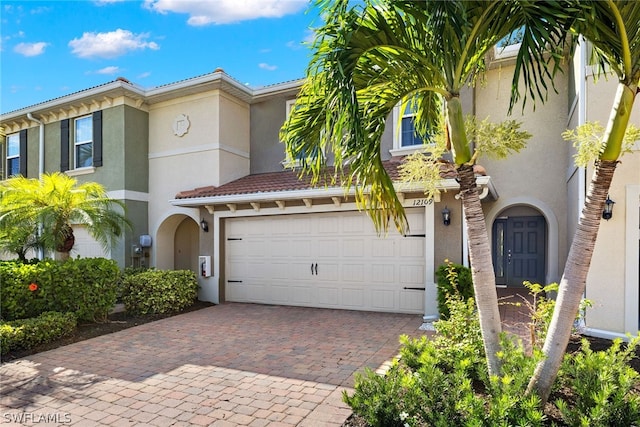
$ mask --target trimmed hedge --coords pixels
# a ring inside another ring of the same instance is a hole
[[[46,312],[37,317],[26,319],[22,319],[6,322],[0,322],[0,354],[4,355],[10,351],[18,349],[29,349],[39,344],[50,342],[73,333],[76,327],[76,318],[73,313]]]
[[[448,299],[452,297],[457,297],[466,300],[470,298],[474,298],[474,291],[471,270],[463,265],[453,263],[445,259],[445,264],[441,265],[436,271],[437,283],[437,295],[439,312],[442,319],[448,319],[450,314],[449,309]]]
[[[95,321],[103,321],[116,302],[117,286],[119,281],[120,269],[115,261],[102,258],[80,258],[64,261],[44,260],[38,263],[26,264],[16,261],[0,262],[0,277],[2,277],[2,297],[0,301],[0,308],[3,320],[12,320],[36,317],[45,311],[73,312],[78,320]]]
[[[198,287],[197,278],[194,272],[186,270],[169,271],[159,270],[148,270],[137,274],[125,275],[122,281],[121,297],[127,311],[136,314],[158,314],[180,311],[196,302]]]

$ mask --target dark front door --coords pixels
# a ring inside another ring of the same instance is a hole
[[[546,224],[543,216],[524,216],[522,217],[513,217],[499,218],[494,222],[493,231],[493,251],[494,269],[496,276],[496,285],[523,286],[524,280],[545,285],[546,235]]]

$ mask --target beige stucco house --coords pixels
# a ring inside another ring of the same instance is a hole
[[[440,197],[428,201],[419,186],[397,182],[397,191],[405,207],[411,230],[405,237],[394,230],[378,237],[369,218],[357,208],[352,194],[331,183],[313,187],[290,167],[278,135],[303,81],[293,81],[260,88],[248,88],[219,69],[205,75],[147,90],[123,79],[2,115],[4,176],[16,169],[31,177],[38,177],[40,161],[44,171],[60,170],[67,160],[67,174],[104,183],[113,196],[132,206],[136,228],[107,256],[116,256],[121,265],[148,265],[163,269],[191,269],[199,273],[200,299],[214,302],[235,301],[344,309],[418,313],[429,319],[438,317],[434,271],[447,259],[467,265],[467,238],[455,179],[442,177]],[[524,280],[550,283],[560,279],[591,171],[574,167],[571,146],[560,137],[563,131],[591,119],[606,122],[616,85],[603,79],[596,83],[579,50],[545,104],[529,105],[513,114],[533,136],[526,149],[504,161],[479,160],[488,173],[477,176],[492,246],[498,286],[519,288]],[[585,319],[589,333],[608,336],[637,332],[640,315],[640,146],[622,158],[609,195],[615,204],[612,218],[602,223],[585,296],[595,303]],[[463,93],[465,112],[496,121],[507,118],[513,57],[502,52],[490,58],[485,84]],[[390,175],[396,179],[403,156],[421,148],[411,136],[411,115],[398,110],[389,118],[381,154]],[[73,153],[78,147],[74,124],[101,111],[102,129],[94,132],[93,150],[102,149],[102,164],[77,164]],[[89,240],[78,249],[78,255],[95,255]],[[632,122],[640,126],[640,107],[636,107]],[[445,207],[450,213],[450,223],[442,220]],[[65,140],[64,121],[70,133]]]

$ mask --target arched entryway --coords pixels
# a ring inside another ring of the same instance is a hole
[[[198,272],[199,227],[197,221],[188,215],[182,214],[173,214],[163,220],[157,231],[154,244],[155,248],[155,267],[161,269],[185,269]]]
[[[190,270],[198,273],[199,231],[199,226],[192,218],[186,217],[177,227],[174,238],[174,268],[177,270]]]
[[[545,218],[539,210],[529,206],[513,206],[504,210],[494,219],[492,229],[492,253],[497,286],[522,287],[525,280],[534,283],[545,284],[547,272],[547,224]]]

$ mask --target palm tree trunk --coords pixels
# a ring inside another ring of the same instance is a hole
[[[538,364],[528,386],[528,393],[535,392],[545,402],[547,401],[561,364],[571,335],[572,329],[586,285],[586,280],[594,249],[603,209],[618,160],[601,160],[596,166],[587,194],[585,203],[571,247],[560,284],[556,305],[543,348],[546,357]]]
[[[500,349],[500,342],[501,324],[493,266],[485,219],[483,213],[477,188],[475,175],[472,166],[464,164],[458,168],[460,189],[469,238],[469,253],[476,303],[479,315],[480,325],[488,366],[489,375],[500,375],[501,364],[497,355]]]

